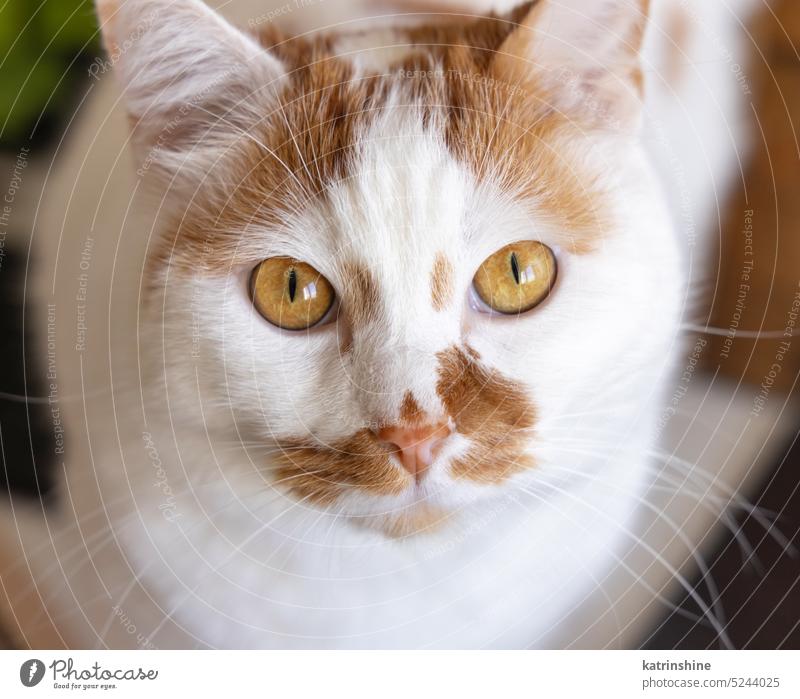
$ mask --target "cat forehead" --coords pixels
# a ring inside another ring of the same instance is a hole
[[[464,241],[466,220],[474,204],[476,183],[469,169],[455,159],[436,135],[423,130],[422,119],[414,112],[403,114],[402,110],[388,110],[383,117],[364,129],[360,137],[359,156],[348,177],[332,183],[327,189],[324,206],[319,210],[329,221],[320,221],[321,228],[328,224],[325,234],[339,250],[354,256],[370,257],[376,261],[397,259],[398,255],[429,257],[444,248],[456,249]]]
[[[460,69],[453,68],[454,57],[416,54],[386,74],[363,73],[353,62],[329,55],[295,69],[276,108],[233,142],[208,175],[203,190],[194,197],[154,256],[156,268],[167,264],[178,272],[226,274],[236,265],[256,262],[271,251],[313,261],[331,254],[380,261],[397,254],[435,257],[444,249],[480,237],[499,244],[503,236],[533,237],[519,222],[527,214],[562,232],[561,244],[578,252],[591,251],[605,225],[608,198],[600,178],[583,163],[562,118],[539,95],[482,80],[477,60],[462,56]]]

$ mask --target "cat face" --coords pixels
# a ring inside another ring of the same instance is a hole
[[[151,255],[147,320],[153,337],[160,337],[158,369],[170,391],[170,405],[222,443],[241,442],[268,483],[313,506],[334,507],[356,521],[396,534],[425,529],[480,500],[581,466],[580,439],[591,433],[593,448],[620,439],[618,419],[636,410],[631,380],[668,350],[680,287],[669,229],[634,136],[641,106],[637,57],[644,25],[643,3],[596,2],[591,23],[568,3],[530,2],[506,17],[396,30],[392,42],[367,42],[363,33],[291,41],[271,32],[256,40],[235,30],[196,1],[101,3],[109,50],[124,81],[140,172],[161,185],[166,231]]]

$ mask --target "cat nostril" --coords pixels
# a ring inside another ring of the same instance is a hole
[[[401,427],[395,426],[379,429],[376,434],[380,439],[393,445],[401,464],[415,479],[420,480],[425,471],[435,459],[442,443],[452,431],[446,423],[419,425],[411,427]]]

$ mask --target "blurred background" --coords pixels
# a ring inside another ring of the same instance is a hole
[[[47,498],[53,467],[53,431],[45,412],[46,383],[43,360],[33,349],[36,327],[27,295],[29,274],[37,262],[29,241],[37,225],[43,182],[57,161],[60,148],[97,83],[90,68],[101,52],[91,0],[6,0],[0,7],[0,182],[5,201],[0,212],[0,489],[33,498]],[[800,1],[776,0],[754,17],[748,74],[752,84],[750,117],[754,144],[745,166],[745,176],[728,195],[720,225],[701,326],[708,328],[701,358],[706,375],[757,395],[767,381],[773,404],[792,406],[800,369],[800,339],[779,338],[794,298],[800,291],[800,47]],[[796,412],[787,407],[779,428],[765,431],[763,445],[754,445],[750,457],[759,464],[742,483],[743,493],[758,511],[731,510],[732,527],[715,529],[702,537],[702,554],[710,566],[706,576],[693,575],[697,594],[725,611],[726,630],[737,648],[800,648],[800,561],[795,548],[800,545],[800,450]],[[663,604],[638,644],[652,648],[716,648],[717,634],[698,619],[699,610],[686,594],[676,594],[672,610]],[[751,244],[756,263],[750,271],[750,291],[744,303],[738,294],[745,246]],[[748,234],[741,212],[756,211],[754,231]],[[776,355],[781,357],[781,371],[773,373]]]
[[[42,183],[72,119],[87,89],[88,67],[100,51],[96,17],[92,0],[51,0],[43,1],[9,0],[0,6],[0,170],[3,178],[3,201],[0,209],[0,368],[0,428],[2,432],[3,464],[0,481],[6,487],[31,495],[46,494],[49,488],[53,433],[35,401],[26,401],[24,397],[42,396],[44,380],[35,356],[25,357],[26,347],[30,353],[31,333],[25,329],[26,311],[24,303],[31,265],[35,264],[29,244]]]

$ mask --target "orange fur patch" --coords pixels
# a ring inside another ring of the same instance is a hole
[[[431,273],[431,295],[433,307],[436,311],[441,311],[449,304],[453,297],[454,291],[454,271],[453,266],[444,253],[441,252],[436,255]]]
[[[604,204],[607,194],[594,175],[586,171],[583,164],[565,156],[564,142],[580,137],[581,124],[552,108],[551,88],[541,83],[528,61],[516,61],[515,66],[526,66],[525,78],[506,72],[505,56],[498,52],[537,6],[535,1],[522,4],[505,16],[491,16],[479,19],[457,18],[445,25],[438,24],[402,30],[401,34],[420,48],[396,67],[406,75],[414,97],[428,108],[427,122],[442,129],[451,152],[471,169],[478,180],[491,179],[506,193],[533,204],[540,211],[553,218],[565,231],[564,247],[577,254],[589,253],[609,227]]]
[[[493,18],[418,29],[411,35],[428,50],[411,55],[401,67],[410,78],[417,99],[430,106],[429,122],[438,123],[444,130],[449,148],[459,160],[468,165],[478,180],[490,178],[505,192],[523,200],[533,202],[538,209],[553,217],[569,234],[563,246],[578,254],[590,252],[607,226],[604,203],[607,194],[581,163],[565,158],[563,145],[568,139],[580,137],[579,124],[570,123],[567,117],[552,108],[549,89],[538,83],[534,72],[524,82],[507,77],[498,65],[498,50],[531,7],[529,3],[519,7],[507,18]]]
[[[381,312],[381,299],[378,284],[370,270],[365,266],[352,262],[346,262],[342,264],[341,293],[343,304],[351,329],[356,329],[364,326],[379,319]]]
[[[277,475],[280,483],[299,497],[320,505],[330,505],[349,488],[361,489],[377,495],[397,495],[408,486],[409,474],[395,466],[390,459],[391,451],[368,430],[361,430],[352,436],[329,446],[323,447],[310,443],[284,443],[277,459],[278,464]]]
[[[490,178],[506,193],[529,202],[556,220],[565,231],[564,247],[577,254],[590,252],[603,232],[608,229],[603,202],[607,195],[594,176],[585,171],[583,164],[565,158],[563,144],[569,138],[580,137],[577,125],[552,108],[548,88],[537,82],[535,71],[526,63],[530,72],[523,82],[504,75],[498,51],[537,3],[528,1],[503,17],[491,16],[479,19],[454,17],[451,23],[404,29],[399,33],[420,48],[394,68],[404,72],[414,97],[427,107],[426,122],[443,130],[449,148],[456,158],[465,163],[479,180]]]
[[[466,455],[452,463],[453,476],[483,483],[499,483],[514,474],[535,466],[533,459],[524,453],[529,444],[536,419],[536,410],[523,391],[510,380],[495,371],[487,370],[460,348],[453,347],[438,354],[439,366],[437,392],[454,422],[457,431],[471,439],[472,447]]]
[[[412,425],[420,422],[424,419],[424,414],[411,392],[407,391],[404,396],[400,409],[399,420],[400,424]]]

